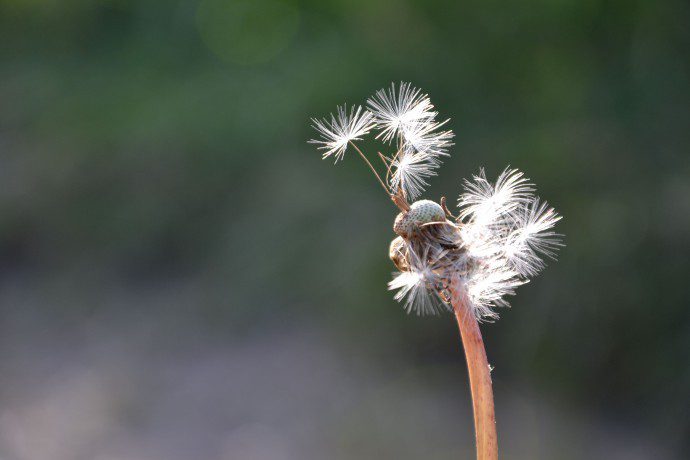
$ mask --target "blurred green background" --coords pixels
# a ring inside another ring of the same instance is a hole
[[[358,159],[351,157],[334,167],[305,142],[313,136],[308,118],[324,116],[342,102],[361,103],[377,89],[402,80],[425,89],[457,135],[452,153],[425,197],[456,197],[463,179],[484,166],[493,178],[508,164],[525,171],[565,219],[558,225],[568,244],[544,274],[522,289],[498,322],[483,327],[494,378],[502,459],[682,459],[690,448],[690,128],[690,5],[680,1],[456,1],[112,0],[0,0],[0,460],[241,459],[454,459],[474,456],[471,408],[463,355],[452,317],[407,317],[385,288],[393,267],[386,256],[395,210]]]

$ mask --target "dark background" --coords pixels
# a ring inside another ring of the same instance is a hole
[[[558,261],[520,292],[498,322],[482,326],[494,377],[502,459],[681,459],[690,447],[690,159],[690,6],[682,1],[368,1],[194,0],[171,1],[1,0],[0,11],[0,460],[298,459],[452,459],[473,457],[472,419],[464,360],[453,317],[407,317],[385,288],[393,267],[386,256],[395,209],[354,155],[334,167],[305,142],[313,136],[308,118],[326,115],[342,102],[361,103],[377,89],[402,80],[423,88],[456,133],[456,147],[425,196],[456,198],[463,179],[484,166],[492,179],[508,164],[524,170],[565,219],[558,225],[567,242]]]

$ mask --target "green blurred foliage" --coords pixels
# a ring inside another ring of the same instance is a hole
[[[540,187],[539,192],[562,213],[567,245],[558,261],[519,294],[498,323],[483,328],[501,379],[521,382],[620,418],[630,417],[681,449],[687,448],[690,425],[690,312],[686,282],[690,269],[690,28],[690,6],[682,1],[391,1],[182,0],[176,1],[1,0],[0,6],[0,252],[5,283],[19,278],[45,296],[44,309],[72,309],[81,314],[100,307],[114,287],[139,292],[192,282],[199,287],[193,305],[210,333],[233,334],[295,318],[338,326],[345,340],[369,341],[373,350],[397,347],[423,363],[450,359],[456,341],[450,320],[406,318],[384,289],[391,266],[385,257],[395,211],[355,157],[333,168],[309,144],[309,117],[325,115],[342,102],[357,103],[392,81],[410,81],[426,90],[458,136],[453,152],[427,196],[457,196],[463,179],[484,165],[492,177],[508,164],[524,170]]]

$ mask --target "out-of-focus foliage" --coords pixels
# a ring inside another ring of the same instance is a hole
[[[0,4],[0,278],[5,293],[2,310],[7,326],[81,331],[85,318],[194,318],[192,333],[186,323],[173,327],[208,343],[305,322],[326,330],[339,341],[366,344],[372,364],[399,354],[421,368],[435,362],[462,366],[451,318],[417,320],[405,316],[385,289],[392,268],[386,257],[395,210],[358,159],[351,157],[335,168],[310,146],[309,116],[324,116],[342,102],[357,103],[392,81],[410,81],[426,90],[457,136],[452,153],[426,197],[457,196],[461,181],[483,165],[493,178],[508,164],[525,171],[564,218],[558,229],[567,235],[560,259],[520,292],[498,323],[484,327],[498,381],[520,384],[652,436],[675,452],[690,449],[687,434],[690,429],[690,305],[686,280],[690,271],[690,6],[682,1],[390,1],[183,0],[175,1],[2,0]],[[9,357],[14,345],[32,335],[8,335]]]

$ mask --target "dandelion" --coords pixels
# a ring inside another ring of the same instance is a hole
[[[439,203],[428,200],[414,201],[425,189],[452,145],[453,131],[443,129],[448,121],[436,122],[437,113],[428,96],[407,83],[377,91],[368,101],[369,112],[354,106],[348,115],[345,105],[337,108],[337,115],[331,115],[330,121],[312,120],[321,138],[312,141],[325,150],[324,158],[334,155],[337,161],[342,159],[348,146],[352,145],[364,160],[400,211],[392,227],[397,236],[390,245],[390,258],[398,269],[388,287],[407,312],[422,315],[453,311],[458,323],[467,361],[472,395],[478,459],[497,460],[497,442],[491,376],[479,326],[479,322],[497,320],[497,308],[509,305],[506,299],[545,267],[545,258],[555,259],[556,251],[562,245],[560,237],[553,229],[561,217],[535,194],[535,185],[518,170],[506,168],[492,184],[483,170],[464,182],[464,191],[458,198],[459,217],[452,216],[443,197]],[[395,143],[396,150],[389,156],[379,153],[385,173],[380,173],[355,143],[372,130],[378,130],[377,138],[387,145]]]

